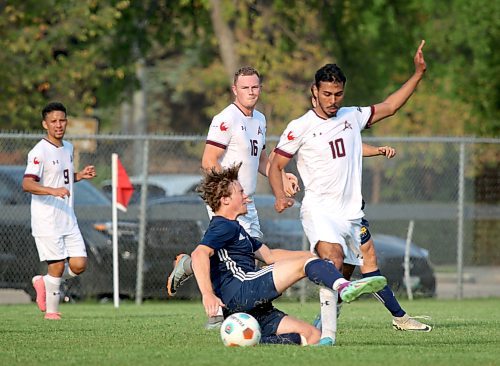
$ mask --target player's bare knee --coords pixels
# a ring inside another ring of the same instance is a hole
[[[72,258],[69,262],[69,266],[71,270],[74,274],[78,275],[82,273],[86,270],[87,266],[87,262],[86,258]]]
[[[306,339],[308,345],[314,344],[318,343],[321,337],[321,331],[313,326],[310,326],[301,333]]]
[[[342,255],[338,255],[338,253],[331,251],[333,252],[319,253],[318,253],[322,259],[328,260],[332,262],[335,266],[336,268],[340,270],[342,268],[344,259]]]

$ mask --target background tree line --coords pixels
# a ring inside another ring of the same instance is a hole
[[[374,129],[374,135],[454,135],[498,136],[500,128],[499,101],[500,57],[497,48],[500,43],[500,2],[483,0],[312,0],[308,1],[280,0],[146,0],[142,1],[94,0],[9,0],[0,2],[0,118],[3,130],[39,129],[39,108],[49,100],[60,100],[67,104],[72,115],[99,117],[101,131],[132,133],[205,133],[212,116],[231,100],[230,81],[232,73],[243,64],[254,65],[264,75],[264,90],[260,108],[268,116],[270,134],[278,134],[290,120],[302,114],[309,107],[309,87],[315,70],[327,62],[336,62],[345,70],[347,77],[347,103],[365,105],[381,100],[402,83],[412,70],[412,56],[421,38],[426,40],[427,75],[418,92],[400,115]]]

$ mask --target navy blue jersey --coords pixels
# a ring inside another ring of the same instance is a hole
[[[225,303],[229,302],[246,278],[254,272],[257,271],[255,263],[255,252],[262,246],[261,242],[249,236],[237,220],[230,220],[221,216],[214,216],[211,221],[207,230],[200,244],[205,245],[215,250],[214,254],[210,259],[211,279],[215,294]]]

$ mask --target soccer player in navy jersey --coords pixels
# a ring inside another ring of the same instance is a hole
[[[221,306],[225,316],[238,312],[246,312],[255,317],[260,324],[263,343],[280,343],[317,344],[320,339],[320,332],[313,325],[288,315],[273,307],[272,301],[278,297],[288,288],[306,276],[315,283],[337,291],[344,302],[351,302],[364,293],[372,293],[380,290],[387,284],[384,276],[375,276],[352,282],[346,281],[331,262],[321,259],[309,252],[278,249],[271,249],[248,234],[237,220],[238,216],[243,215],[247,212],[248,197],[238,179],[240,164],[219,170],[213,169],[205,172],[203,181],[198,189],[202,197],[215,213],[201,242],[191,254],[193,271],[200,290],[205,311],[208,316],[214,316]],[[256,258],[268,265],[259,270],[255,264]]]
[[[234,75],[232,90],[235,100],[214,117],[210,125],[202,158],[202,169],[207,170],[214,168],[218,170],[229,166],[233,164],[242,163],[239,173],[239,180],[250,200],[255,193],[259,174],[266,176],[269,165],[269,160],[266,150],[266,137],[267,123],[264,114],[256,109],[262,90],[262,77],[255,68],[248,66],[243,66]],[[179,253],[174,262],[174,268],[168,277],[166,287],[169,295],[174,296],[181,285],[192,276],[191,259],[187,253]],[[257,210],[253,202],[249,202],[247,206],[247,213],[238,217],[239,222],[250,236],[259,240],[263,238]],[[298,187],[298,180],[293,174],[284,173],[283,179],[285,193],[290,196],[294,195]],[[219,327],[223,319],[222,310],[217,315],[209,318],[205,328],[214,329]],[[209,217],[213,216],[212,210],[207,206]]]

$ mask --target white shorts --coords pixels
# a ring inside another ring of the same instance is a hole
[[[40,260],[43,261],[63,260],[69,257],[87,257],[87,254],[83,238],[79,230],[67,235],[55,236],[44,236],[42,237],[38,236],[34,237]]]
[[[344,254],[344,263],[355,265],[363,265],[363,259],[360,248],[361,242],[361,219],[348,220],[337,217],[328,212],[328,209],[317,207],[311,210],[303,206],[301,208],[301,218],[304,231],[310,243],[310,251],[316,255],[316,246],[319,241],[341,244]]]
[[[241,225],[250,236],[258,240],[262,240],[263,234],[261,230],[257,210],[253,201],[247,204],[247,210],[248,212],[244,215],[240,215],[237,219]],[[210,219],[215,215],[209,206],[207,206],[208,215]],[[251,199],[253,197],[248,197]]]

